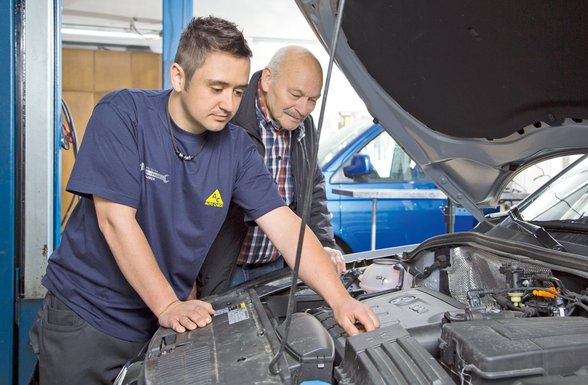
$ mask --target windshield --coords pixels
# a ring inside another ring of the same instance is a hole
[[[519,208],[521,216],[524,220],[531,221],[561,221],[584,224],[588,223],[588,156],[584,156],[573,164],[561,174],[545,185]]]
[[[321,138],[318,154],[318,162],[321,167],[330,160],[340,151],[344,148],[352,141],[357,138],[370,127],[374,124],[371,118],[366,119],[362,119],[347,125],[343,127],[330,136],[325,138]]]

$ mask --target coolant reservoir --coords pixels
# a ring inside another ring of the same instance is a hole
[[[394,288],[398,286],[400,278],[400,270],[402,267],[397,260],[387,259],[375,259],[372,264],[365,269],[363,274],[359,278],[360,281],[359,286],[367,293],[373,293]]]

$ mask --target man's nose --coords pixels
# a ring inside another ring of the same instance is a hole
[[[235,108],[239,105],[239,98],[235,96],[234,96],[232,92],[226,92],[228,93],[224,93],[219,104],[220,108],[224,111],[229,112],[233,112]]]
[[[297,111],[303,116],[306,116],[310,114],[314,109],[316,104],[312,102],[309,98],[300,98],[296,106]]]

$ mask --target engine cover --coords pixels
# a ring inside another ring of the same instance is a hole
[[[401,291],[383,294],[362,301],[370,306],[379,318],[382,327],[394,325],[400,325],[421,345],[434,356],[438,356],[438,340],[441,334],[441,322],[445,312],[451,312],[463,309],[465,305],[444,294],[423,288],[410,288]],[[345,333],[335,322],[330,312],[324,312],[315,315],[334,338],[336,342],[335,346],[338,358],[343,357],[345,348]]]

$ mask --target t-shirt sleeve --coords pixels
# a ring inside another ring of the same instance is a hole
[[[116,106],[109,102],[101,102],[96,106],[88,123],[84,137],[67,186],[67,191],[89,198],[94,194],[108,200],[135,208],[138,206],[140,193],[140,163],[137,144],[136,125],[128,112],[123,112]]]
[[[246,222],[253,221],[267,213],[279,207],[287,205],[278,192],[277,185],[265,165],[263,159],[249,139],[245,138],[248,144],[244,146],[243,154],[237,172],[237,176],[235,186],[233,193],[233,200],[244,210],[244,219]]]

